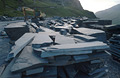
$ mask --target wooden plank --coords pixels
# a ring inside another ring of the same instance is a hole
[[[37,68],[31,69],[26,71],[26,75],[30,75],[35,74],[42,73],[44,69],[43,67],[39,67]]]
[[[35,35],[36,34],[31,33],[27,33],[25,34],[19,39],[15,42],[15,45],[11,52],[8,54],[7,59],[7,60],[11,60],[9,59],[16,57],[17,54],[28,44],[32,41]]]
[[[33,50],[31,46],[26,46],[19,57],[18,58],[13,65],[11,69],[12,72],[21,71],[27,70],[27,69],[36,67],[37,66],[43,65],[48,63],[49,62],[45,59],[40,58],[40,57],[33,53]]]

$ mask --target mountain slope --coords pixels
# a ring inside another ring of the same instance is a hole
[[[47,16],[86,16],[91,18],[95,18],[95,16],[93,12],[91,12],[84,10],[83,9],[79,1],[80,0],[4,0],[5,1],[5,4],[7,5],[4,6],[2,0],[0,0],[0,15],[13,16],[23,16],[21,9],[22,5],[23,6],[29,7],[34,9],[34,8],[41,11],[46,13]]]
[[[100,11],[94,14],[99,18],[104,19],[109,19],[113,21],[113,24],[120,24],[120,4],[116,5],[108,9],[101,11]]]

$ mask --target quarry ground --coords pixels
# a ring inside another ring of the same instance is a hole
[[[108,71],[109,69],[108,73],[108,77],[104,77],[107,78],[120,78],[120,63],[118,63],[113,60],[112,59],[110,55],[109,57],[105,59],[105,62],[108,67]],[[5,63],[5,60],[10,50],[10,46],[11,46],[9,43],[10,40],[9,39],[7,36],[0,36],[0,66]],[[0,22],[0,31],[4,30],[4,28],[7,24],[15,22],[19,22],[17,21],[11,21],[9,22]]]

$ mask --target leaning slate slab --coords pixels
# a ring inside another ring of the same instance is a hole
[[[27,69],[36,67],[37,66],[42,65],[47,63],[49,62],[45,59],[41,59],[39,56],[35,55],[31,46],[26,46],[19,57],[18,58],[13,65],[11,69],[12,72],[21,71],[27,70]]]
[[[10,59],[15,57],[25,46],[31,42],[36,34],[32,33],[25,33],[24,35],[15,42],[15,45],[11,52],[8,54],[7,59],[7,60],[11,60]]]

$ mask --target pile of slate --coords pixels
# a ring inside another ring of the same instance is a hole
[[[24,34],[22,37],[15,42],[15,46],[12,47],[12,51],[9,54],[7,58],[7,60],[12,59],[13,57],[13,59],[8,65],[1,76],[1,78],[102,78],[107,75],[107,67],[104,63],[104,58],[109,55],[104,51],[109,48],[106,44],[100,41],[94,41],[94,37],[92,37],[81,35],[75,35],[72,37],[64,36],[49,30],[50,29],[44,29],[44,31],[51,31],[49,32],[29,33]],[[82,37],[87,38],[91,38],[93,41],[84,42],[80,43],[75,42],[75,38],[74,37],[78,37],[78,38]]]
[[[120,34],[112,36],[109,40],[110,50],[110,51],[114,59],[118,59],[119,61],[120,57]]]

